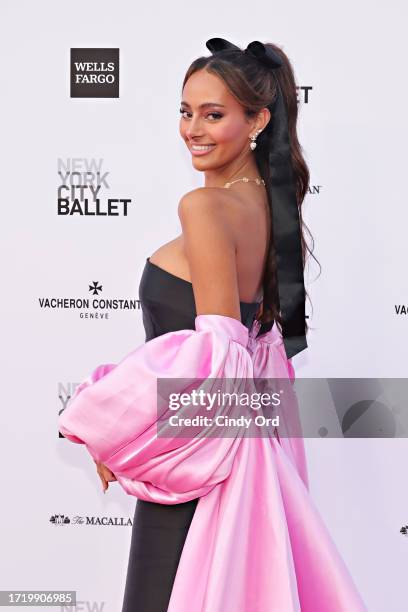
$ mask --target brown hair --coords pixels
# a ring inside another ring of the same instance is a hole
[[[282,60],[284,65],[273,71],[254,57],[239,50],[224,50],[208,57],[201,57],[192,62],[187,71],[183,81],[183,89],[190,76],[199,70],[204,69],[222,79],[231,93],[243,107],[247,117],[255,117],[262,108],[267,107],[273,112],[272,108],[277,92],[275,76],[279,83],[287,110],[290,144],[301,230],[303,267],[305,267],[307,251],[315,258],[304,237],[305,228],[314,243],[310,231],[303,220],[301,207],[309,186],[310,175],[308,167],[303,157],[297,134],[297,118],[298,114],[297,93],[293,68],[286,54],[275,44],[265,42],[265,47],[271,47]],[[279,299],[276,270],[276,261],[273,238],[272,226],[263,278],[263,305],[260,321],[266,323],[275,320],[281,327],[282,323],[278,308]],[[271,196],[269,188],[270,178],[268,155],[270,145],[272,121],[269,122],[257,139],[257,146],[254,153],[260,175],[265,180],[270,210],[271,226],[273,217]],[[306,291],[306,296],[310,300]]]

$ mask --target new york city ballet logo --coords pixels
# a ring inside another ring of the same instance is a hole
[[[71,48],[70,69],[70,98],[119,98],[119,48]]]
[[[66,217],[79,216],[96,217],[94,216],[110,217],[127,216],[129,207],[132,202],[132,198],[118,197],[112,197],[110,179],[110,173],[105,167],[105,160],[101,158],[87,158],[76,157],[72,158],[57,158],[58,183],[57,188],[57,215]]]
[[[300,103],[305,104],[309,104],[311,99],[311,93],[313,89],[313,86],[309,85],[298,85],[300,86],[296,86],[297,96],[297,100],[298,104]]]

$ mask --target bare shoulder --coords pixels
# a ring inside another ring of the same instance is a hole
[[[232,200],[231,194],[223,188],[216,188],[200,187],[186,193],[180,200],[178,208],[178,212],[180,220],[187,220],[196,219],[199,217],[206,217],[220,223],[221,219],[227,220],[228,209],[228,205]]]
[[[180,200],[178,212],[182,227],[184,247],[189,266],[198,314],[205,313],[222,314],[240,319],[240,314],[237,279],[236,258],[236,244],[234,232],[228,217],[227,209],[229,199],[222,188],[199,188],[186,193]]]

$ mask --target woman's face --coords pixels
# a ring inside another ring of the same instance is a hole
[[[203,69],[193,73],[184,86],[180,108],[180,134],[191,153],[193,165],[199,171],[214,170],[225,166],[238,157],[244,157],[251,152],[249,145],[249,138],[255,131],[254,121],[249,122],[241,105],[232,95],[219,77]]]

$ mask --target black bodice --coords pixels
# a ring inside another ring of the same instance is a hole
[[[139,287],[139,297],[141,304],[143,316],[143,322],[147,341],[166,333],[184,329],[195,329],[196,308],[193,289],[191,283],[166,271],[153,263],[147,257]],[[240,302],[241,320],[246,327],[250,329],[259,306],[258,302],[250,303]]]

